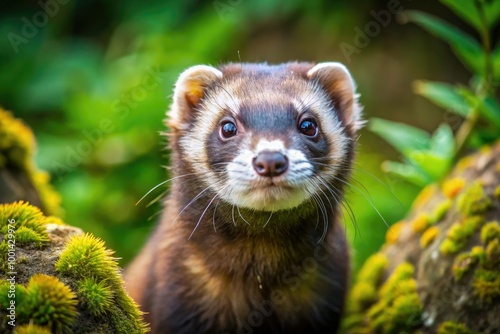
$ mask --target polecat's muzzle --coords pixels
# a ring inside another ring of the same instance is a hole
[[[288,158],[280,152],[272,151],[263,151],[258,154],[253,160],[252,162],[254,170],[261,176],[266,177],[275,177],[281,175],[287,171],[288,167]]]

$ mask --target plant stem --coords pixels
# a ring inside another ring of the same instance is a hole
[[[480,101],[487,97],[491,87],[493,75],[493,66],[491,56],[491,45],[489,28],[484,7],[484,2],[480,0],[476,0],[475,4],[479,14],[482,25],[482,28],[480,32],[483,46],[485,64],[484,71],[485,71],[480,85],[476,91],[476,94]],[[479,119],[480,113],[479,106],[481,102],[478,102],[475,106],[471,107],[470,113],[459,129],[456,135],[456,144],[455,157],[458,158],[465,148],[467,142],[472,134],[475,127]]]

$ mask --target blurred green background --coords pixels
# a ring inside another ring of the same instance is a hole
[[[366,118],[378,117],[410,124],[432,132],[443,120],[453,124],[452,117],[412,92],[412,80],[423,79],[450,82],[466,82],[470,76],[451,53],[447,45],[412,24],[403,24],[400,16],[390,14],[382,26],[374,17],[391,4],[399,3],[398,8],[423,10],[441,17],[469,32],[468,28],[438,1],[298,1],[240,0],[192,1],[125,0],[118,2],[95,0],[50,0],[34,1],[23,0],[16,2],[2,2],[0,9],[0,105],[24,120],[34,130],[38,143],[37,166],[51,173],[54,184],[63,197],[64,220],[104,239],[125,265],[139,250],[156,223],[161,204],[146,205],[167,190],[167,186],[160,187],[137,206],[136,202],[149,190],[167,177],[168,153],[165,148],[165,139],[158,134],[164,130],[163,119],[171,100],[172,88],[179,73],[188,66],[201,63],[215,65],[227,62],[282,62],[292,60],[343,62],[348,66],[357,82]],[[403,218],[419,188],[385,175],[380,170],[381,161],[388,159],[397,160],[399,155],[379,138],[366,130],[360,132],[357,168],[347,199],[356,217],[355,223],[346,215],[344,221],[353,250],[356,269],[369,254],[381,247],[387,228],[381,215],[389,225]],[[361,48],[357,30],[373,29]],[[357,47],[350,56],[341,50]]]

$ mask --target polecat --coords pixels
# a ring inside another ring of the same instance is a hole
[[[173,102],[168,117],[173,180],[160,223],[145,247],[126,272],[126,285],[130,294],[140,305],[154,333],[335,333],[339,324],[348,283],[349,259],[344,231],[339,223],[341,198],[349,176],[355,148],[355,134],[360,126],[361,109],[357,102],[354,83],[347,69],[339,63],[288,63],[279,65],[255,64],[230,64],[216,68],[202,65],[191,67],[181,74],[175,86]]]

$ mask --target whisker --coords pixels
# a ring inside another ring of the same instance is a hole
[[[404,206],[401,201],[400,201],[396,195],[390,188],[387,184],[375,175],[359,167],[352,166],[354,167],[351,167],[355,170],[362,172],[369,176],[370,176],[380,183],[385,188],[387,189],[400,205],[400,206],[404,208]]]
[[[270,221],[272,216],[273,216],[274,212],[275,211],[271,211],[271,213],[268,219],[264,225],[263,228],[265,228]]]
[[[188,176],[195,175],[195,173],[191,173],[187,174],[176,176],[162,182],[155,186],[144,195],[135,205],[137,205],[147,196],[153,191],[159,187],[171,181],[179,178]]]
[[[191,237],[192,237],[199,225],[203,217],[208,209],[215,199],[227,186],[224,186],[220,191],[216,193],[207,205],[201,215],[198,221],[193,230],[188,238],[189,241]]]
[[[240,209],[238,206],[237,209],[239,215],[243,220],[246,224],[250,226],[250,224],[242,215],[240,211]]]
[[[179,217],[186,209],[188,207],[202,196],[202,194],[210,188],[210,186],[208,186],[197,195],[185,206],[184,207],[179,213],[173,221],[172,224],[174,224]]]

